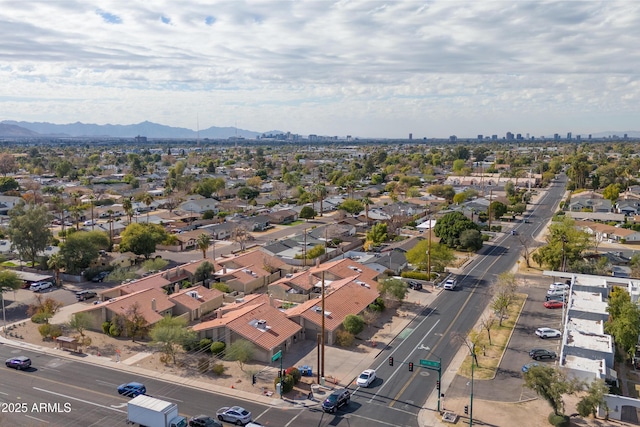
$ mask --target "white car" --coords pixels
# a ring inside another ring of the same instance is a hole
[[[361,373],[356,382],[359,387],[365,387],[365,388],[370,386],[376,378],[376,371],[373,369],[367,369]]]
[[[454,279],[447,279],[444,284],[443,288],[446,290],[454,290],[457,285],[457,281]]]
[[[570,285],[563,283],[554,283],[550,285],[549,290],[549,291],[558,290],[564,290],[568,291],[570,289]]]
[[[535,331],[536,335],[543,339],[548,338],[562,337],[562,333],[559,330],[544,327],[540,328],[539,328]]]
[[[251,412],[241,407],[237,406],[231,407],[223,407],[219,409],[216,413],[218,420],[222,421],[236,424],[241,425],[245,425],[252,421]]]
[[[49,288],[53,287],[53,283],[51,282],[38,282],[31,285],[30,284],[29,290],[36,292],[39,292]]]
[[[548,290],[547,292],[547,296],[562,296],[567,294],[568,292],[568,290],[557,288],[559,289]]]

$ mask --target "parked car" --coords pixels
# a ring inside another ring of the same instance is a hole
[[[31,359],[25,356],[16,356],[6,360],[5,365],[8,367],[13,368],[19,370],[28,369],[31,365]]]
[[[548,359],[556,359],[558,355],[554,352],[546,349],[532,349],[529,353],[530,357],[535,360]]]
[[[239,406],[234,406],[232,407],[223,407],[219,409],[216,413],[218,420],[236,424],[239,425],[245,425],[251,422],[251,412]]]
[[[511,230],[511,235],[517,235],[518,234],[516,230]]]
[[[533,362],[523,365],[522,369],[521,369],[523,373],[525,373],[529,371],[532,367],[539,366],[539,364],[535,362]]]
[[[553,289],[548,290],[546,295],[549,296],[562,296],[567,294],[568,292],[568,290],[557,288]]]
[[[95,291],[83,290],[84,291],[80,291],[76,292],[76,297],[78,301],[84,301],[92,298],[97,297],[97,293]]]
[[[568,298],[568,296],[566,295],[546,295],[545,300],[548,301],[559,301],[566,302]]]
[[[410,281],[407,281],[407,284],[410,289],[417,290],[421,290],[423,287],[421,283],[412,280],[408,280]]]
[[[444,284],[443,288],[446,290],[454,290],[457,285],[457,281],[454,279],[447,279]]]
[[[536,330],[536,335],[543,339],[548,338],[562,337],[562,333],[558,330],[550,328],[545,327],[541,327]]]
[[[54,286],[52,282],[38,282],[31,285],[30,284],[29,290],[33,291],[34,292],[40,292],[47,289],[51,288]]]
[[[107,271],[103,271],[101,272],[100,272],[91,279],[93,283],[94,282],[101,282],[111,273]]]
[[[556,290],[561,289],[559,290],[564,290],[568,291],[570,289],[570,285],[565,283],[557,282],[555,283],[554,283],[549,286],[549,290]]]
[[[544,307],[550,309],[554,309],[563,308],[565,304],[563,301],[551,300],[544,302]]]
[[[132,382],[128,383],[122,384],[117,388],[118,394],[130,397],[135,397],[139,395],[146,394],[146,388],[144,384],[137,382]]]
[[[209,416],[205,415],[196,415],[198,416],[191,417],[188,422],[188,427],[224,427],[221,423],[215,419]]]
[[[346,389],[340,389],[334,391],[326,398],[322,404],[322,407],[325,412],[331,412],[336,413],[337,409],[350,403],[350,392]]]
[[[376,378],[376,371],[373,369],[367,369],[361,373],[356,382],[359,387],[365,387],[365,388],[370,386]]]

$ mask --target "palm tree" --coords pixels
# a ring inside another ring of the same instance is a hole
[[[131,198],[127,198],[122,202],[123,209],[128,216],[129,218],[129,224],[130,224],[132,219],[133,213],[133,208]]]
[[[198,248],[202,251],[203,255],[203,259],[206,259],[206,253],[210,244],[210,237],[207,233],[203,233],[198,236],[198,237],[196,241]]]
[[[153,201],[154,200],[152,195],[148,193],[144,193],[146,194],[142,197],[143,204],[144,202],[147,207],[147,225],[149,222],[149,212],[150,208],[149,208]]]
[[[372,203],[371,199],[366,195],[361,199],[361,203],[364,205],[365,209],[365,218],[368,225],[369,222],[369,218],[368,214],[369,210],[369,207]]]
[[[110,208],[107,212],[109,216],[109,221],[110,239],[109,241],[110,245],[110,250],[112,249],[113,245],[113,217],[114,211],[111,209]]]
[[[320,216],[323,216],[323,201],[327,194],[326,188],[324,184],[320,183],[316,185],[315,189],[320,205],[319,204],[320,209],[319,210]]]
[[[60,283],[60,270],[64,265],[64,261],[62,255],[58,253],[55,253],[50,256],[47,262],[47,266],[55,271],[55,281],[57,287]]]
[[[95,225],[94,217],[94,203],[96,198],[94,194],[91,194],[89,198],[90,200],[91,214],[91,218],[92,232],[94,229],[94,223]]]

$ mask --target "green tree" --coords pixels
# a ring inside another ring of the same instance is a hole
[[[560,270],[563,265],[565,270],[573,264],[582,260],[584,251],[591,246],[591,239],[589,234],[581,230],[576,229],[574,220],[570,218],[563,218],[563,219],[550,225],[549,232],[546,237],[547,244],[539,249],[532,255],[532,259],[537,263],[553,270]]]
[[[215,268],[213,264],[207,261],[203,261],[198,267],[194,273],[194,279],[195,283],[204,282],[210,279],[211,275],[215,270]]]
[[[428,269],[429,259],[429,252],[431,256],[431,267],[433,271],[441,272],[455,260],[455,254],[450,248],[443,244],[437,243],[432,243],[430,249],[428,240],[422,240],[406,253],[407,261],[414,266],[425,271]]]
[[[175,365],[177,350],[186,342],[192,340],[195,333],[187,328],[187,323],[186,319],[179,317],[173,317],[169,315],[157,322],[150,330],[150,336],[153,342],[159,346],[165,357],[165,362],[172,361]]]
[[[299,216],[301,218],[306,219],[310,219],[314,218],[317,214],[317,212],[310,206],[304,206],[301,210]]]
[[[354,216],[356,216],[364,210],[364,205],[359,201],[351,198],[343,201],[338,207],[338,208],[343,210],[349,213]]]
[[[249,200],[254,199],[259,196],[260,192],[258,192],[260,191],[250,187],[244,186],[239,189],[237,194],[240,199],[245,200]]]
[[[350,314],[345,317],[343,322],[343,326],[345,330],[354,335],[356,335],[363,331],[365,325],[365,321],[362,317],[357,315]]]
[[[640,309],[634,302],[623,302],[619,308],[619,312],[615,318],[610,317],[609,321],[605,325],[605,331],[613,336],[617,345],[625,351],[630,360],[633,360],[636,350],[636,346],[638,342],[638,336],[640,332]]]
[[[502,217],[507,211],[507,206],[503,203],[499,201],[495,201],[491,202],[489,210],[490,210],[492,220],[493,219],[498,219]]]
[[[253,359],[256,350],[254,344],[247,340],[241,339],[234,342],[226,348],[225,356],[225,360],[233,361],[237,362],[242,372],[244,372],[244,364]]]
[[[20,288],[23,282],[14,271],[3,269],[0,272],[0,300],[4,305],[4,293],[5,291],[21,289]]]
[[[148,322],[144,316],[143,312],[139,303],[137,302],[127,308],[123,317],[124,323],[124,328],[128,337],[130,337],[134,342],[137,336],[143,337],[147,334],[149,326]]]
[[[450,212],[438,219],[434,228],[434,234],[441,239],[440,241],[451,248],[461,246],[460,239],[461,233],[466,230],[475,230],[479,231],[479,226],[468,218],[463,214],[459,212]]]
[[[80,341],[81,345],[86,346],[91,344],[86,341],[85,331],[91,327],[92,325],[91,317],[88,313],[80,311],[72,315],[68,323],[68,327],[78,333],[80,337]]]
[[[7,229],[7,233],[12,243],[12,247],[16,249],[22,259],[30,261],[34,266],[39,253],[43,252],[48,245],[53,236],[49,228],[52,217],[45,204],[40,206],[32,205],[26,206],[24,203],[20,203],[9,211],[10,220]]]
[[[211,238],[207,233],[201,233],[196,240],[196,244],[199,250],[201,250],[203,255],[203,259],[206,259],[206,254],[209,247],[210,246]]]
[[[163,242],[167,237],[167,233],[161,225],[157,224],[146,224],[132,223],[127,226],[121,235],[120,252],[130,251],[138,255],[143,255],[148,259],[151,254],[156,251],[156,245]]]
[[[604,198],[610,200],[614,204],[617,200],[619,196],[621,190],[620,189],[620,185],[616,183],[617,184],[609,184],[603,191],[603,196]]]
[[[451,185],[443,185],[437,184],[439,185],[432,185],[427,188],[427,193],[434,195],[434,196],[444,198],[447,202],[451,203],[456,193],[454,187]]]
[[[549,403],[553,410],[555,415],[563,415],[564,407],[563,394],[572,394],[579,390],[580,386],[579,382],[568,379],[564,373],[554,367],[545,365],[531,366],[528,371],[524,373],[525,385],[534,391]]]
[[[399,301],[403,300],[406,296],[408,292],[407,285],[405,281],[399,279],[395,279],[387,279],[378,284],[378,290],[383,298],[386,298]]]
[[[67,237],[66,241],[60,245],[60,250],[59,254],[62,259],[62,264],[70,274],[75,274],[89,267],[93,261],[99,257],[99,251],[108,249],[109,245],[109,239],[105,232],[98,231],[83,231],[73,233]]]
[[[19,184],[14,178],[10,177],[4,177],[0,178],[0,193],[3,193],[8,191],[17,190],[19,189]]]
[[[577,404],[577,410],[581,417],[587,417],[591,414],[595,419],[597,416],[598,407],[603,407],[606,413],[608,413],[608,407],[605,399],[604,398],[605,394],[610,394],[609,387],[603,379],[597,378],[588,385],[586,392],[587,392]]]
[[[497,276],[496,282],[494,286],[495,292],[494,297],[491,303],[491,307],[498,317],[500,328],[502,325],[503,319],[507,316],[509,308],[512,306],[516,299],[517,282],[513,273],[503,272]]]
[[[476,251],[482,248],[483,242],[481,233],[477,230],[473,229],[468,229],[461,232],[459,242],[460,240],[460,247],[467,250],[472,251]]]
[[[60,271],[64,266],[64,260],[61,254],[59,252],[53,254],[48,258],[47,263],[47,268],[54,270],[55,278],[55,282],[56,286],[61,286],[60,277]]]
[[[366,233],[366,237],[367,241],[373,242],[373,245],[378,245],[384,242],[388,239],[387,230],[387,223],[379,223],[372,226],[370,230]]]

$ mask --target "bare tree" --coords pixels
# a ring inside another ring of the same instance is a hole
[[[132,305],[125,311],[124,318],[124,325],[128,336],[131,337],[132,341],[135,341],[136,336],[139,335],[142,337],[146,335],[148,330],[149,325],[146,319],[143,314],[139,303],[136,302]]]
[[[246,244],[250,239],[250,235],[247,229],[245,224],[236,224],[232,232],[232,239],[236,242],[240,244],[241,251],[244,251],[246,248]]]
[[[477,353],[482,342],[481,334],[477,331],[472,329],[465,334],[459,333],[454,334],[454,338],[468,349],[471,356],[472,357],[476,367],[479,367],[478,358]]]
[[[286,198],[288,194],[286,184],[283,183],[278,181],[274,181],[272,184],[272,193],[276,200],[280,201]]]
[[[522,246],[522,256],[525,261],[527,268],[531,267],[530,263],[530,259],[532,251],[531,245],[532,243],[530,239],[527,236],[519,234],[518,233],[517,238],[519,242]]]
[[[486,330],[487,333],[488,343],[490,347],[492,345],[491,336],[491,330],[495,324],[496,320],[495,316],[491,315],[482,318],[480,322],[480,325],[482,329]]]

